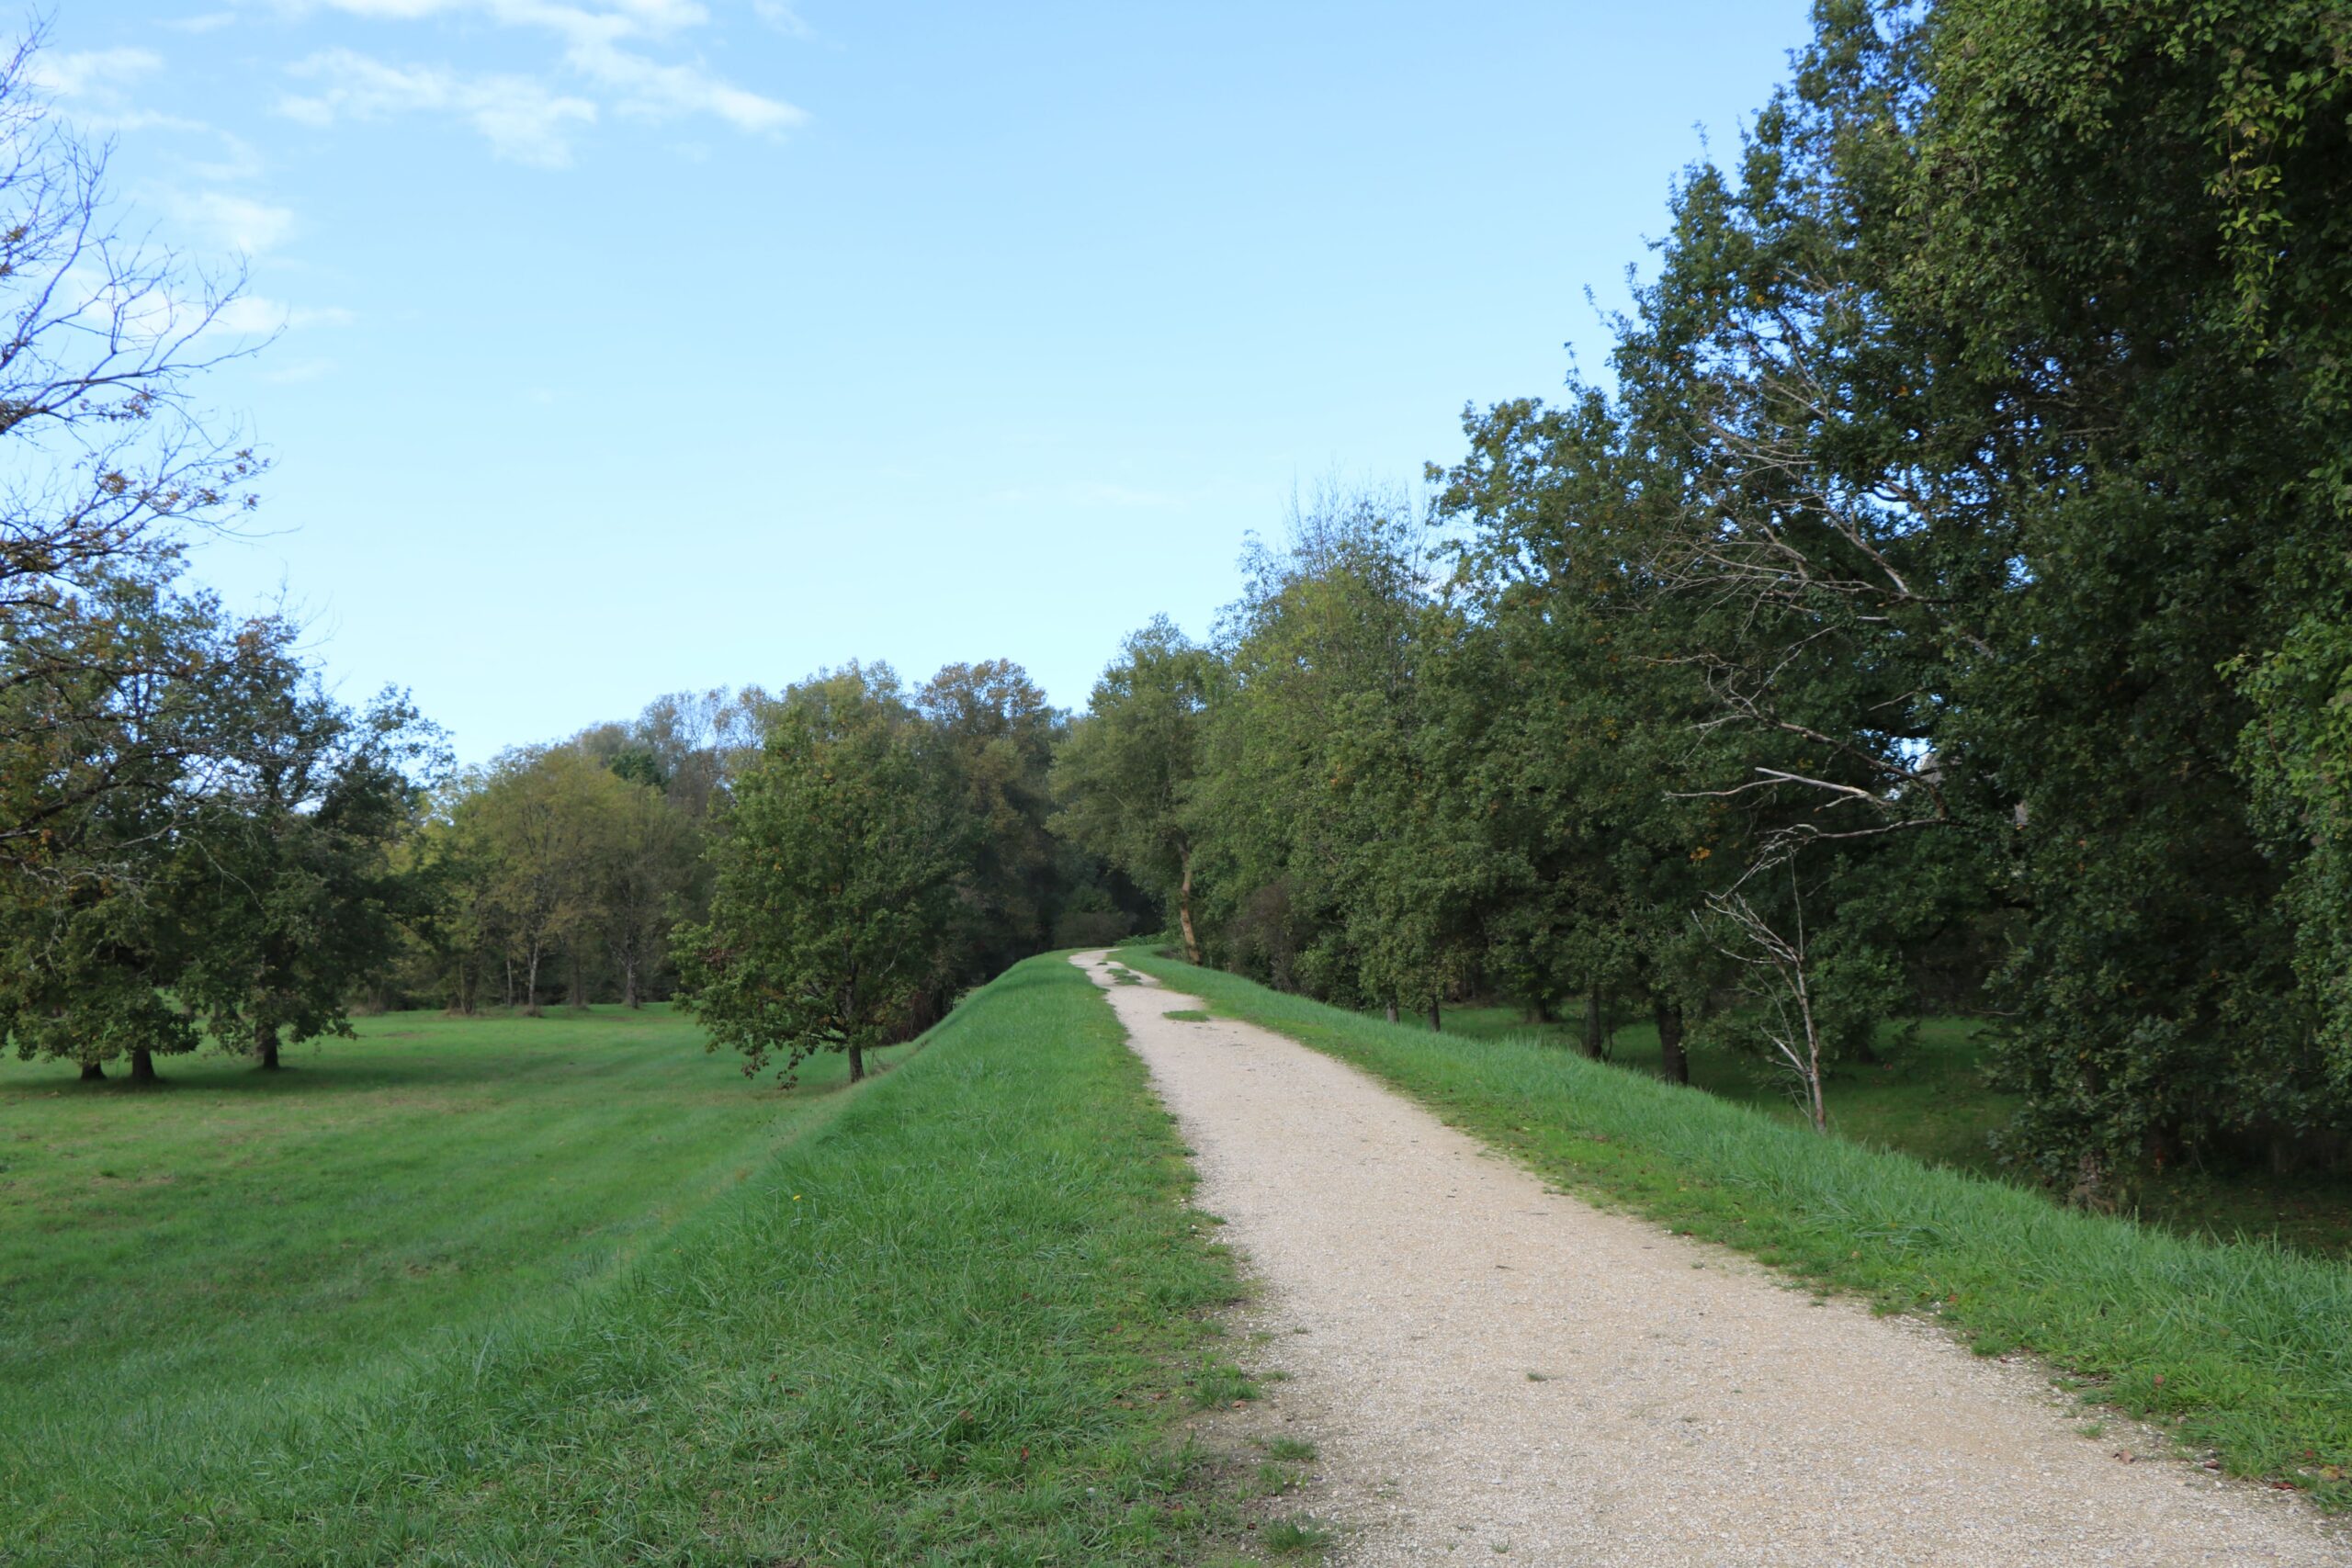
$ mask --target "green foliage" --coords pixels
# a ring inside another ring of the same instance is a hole
[[[398,918],[413,905],[417,888],[391,862],[389,851],[412,829],[418,794],[410,771],[433,764],[435,739],[402,696],[387,692],[365,714],[350,714],[312,688],[283,653],[248,694],[246,732],[261,740],[222,787],[203,800],[189,829],[206,846],[187,913],[199,933],[176,994],[208,1019],[214,1037],[253,1053],[263,1067],[277,1067],[280,1047],[328,1034],[350,1035],[346,1004],[397,951]]]
[[[1052,946],[1057,921],[1075,889],[1068,886],[1069,870],[1046,824],[1054,809],[1047,775],[1069,721],[1017,664],[999,660],[943,667],[913,699],[933,746],[940,750],[969,845],[969,858],[959,877],[949,946],[953,967],[942,976],[942,987],[951,990],[989,979],[1017,960]]]
[[[808,1055],[824,1049],[847,1053],[854,1078],[861,1075],[863,1051],[909,1035],[917,1004],[940,973],[951,948],[954,879],[970,864],[972,819],[959,812],[952,774],[886,666],[854,666],[793,688],[773,720],[763,757],[740,780],[713,854],[716,876],[709,919],[677,931],[684,1003],[711,1031],[712,1045],[742,1052],[747,1074],[757,1074],[779,1053],[786,1080]]]
[[[356,716],[320,693],[294,653],[295,627],[278,617],[232,622],[209,596],[183,597],[160,580],[115,578],[15,618],[0,655],[0,768],[8,826],[0,852],[0,1032],[18,1054],[78,1061],[92,1077],[120,1056],[149,1077],[153,1055],[194,1050],[198,1013],[268,1062],[279,1040],[341,1032],[349,990],[390,954],[405,886],[385,856],[411,824],[413,786],[406,770],[430,761],[431,737],[395,694]]]
[[[1185,810],[1201,756],[1205,713],[1221,677],[1216,660],[1163,617],[1129,637],[1091,694],[1088,714],[1075,725],[1054,760],[1051,786],[1061,809],[1050,823],[1054,830],[1104,860],[1176,913],[1187,952],[1198,956],[1193,898],[1194,843]]]
[[[1291,538],[1281,551],[1258,547],[1244,559],[1244,595],[1227,614],[1223,652],[1230,694],[1212,712],[1210,767],[1195,786],[1191,807],[1215,859],[1228,918],[1227,949],[1257,971],[1321,994],[1376,997],[1425,1009],[1469,975],[1479,945],[1476,915],[1490,868],[1477,828],[1447,782],[1432,667],[1444,658],[1457,622],[1430,584],[1436,572],[1418,522],[1397,497],[1331,494],[1293,519]]]
[[[2282,852],[2298,861],[2284,895],[2296,921],[2296,971],[2322,1015],[2322,1043],[2331,1080],[2340,1093],[2352,1094],[2352,604],[2330,616],[2314,615],[2297,626],[2282,648],[2251,670],[2244,685],[2256,710],[2245,738],[2244,751],[2253,774],[2259,821]]]

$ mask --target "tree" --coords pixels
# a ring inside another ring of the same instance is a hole
[[[437,737],[400,694],[387,691],[362,713],[350,713],[323,694],[293,657],[294,628],[280,619],[250,624],[243,635],[254,652],[239,665],[237,682],[216,682],[213,699],[234,705],[232,750],[219,784],[200,804],[187,830],[201,847],[183,915],[197,931],[192,959],[175,987],[182,1002],[207,1016],[215,1039],[251,1053],[263,1069],[277,1069],[281,1046],[328,1034],[349,1036],[348,1002],[391,961],[413,886],[390,856],[394,842],[412,828],[419,789],[408,769],[435,760]]]
[[[655,780],[631,777],[617,767],[610,771],[616,786],[596,791],[597,813],[593,824],[594,869],[592,893],[605,949],[619,976],[619,1000],[630,1009],[641,1006],[647,980],[667,955],[669,934],[678,903],[694,883],[702,844],[695,825],[672,807]],[[623,758],[645,756],[631,751]]]
[[[182,598],[139,579],[113,579],[57,604],[40,626],[0,646],[1,803],[18,829],[0,887],[0,1030],[19,1055],[76,1061],[86,1077],[103,1077],[103,1062],[128,1056],[134,1080],[153,1080],[154,1056],[197,1046],[196,1011],[174,995],[206,946],[200,915],[226,826],[221,802],[238,774],[240,747],[253,732],[245,694],[282,674],[282,629],[274,623],[232,624],[209,597]]]
[[[791,688],[775,715],[760,761],[740,777],[713,854],[717,872],[708,921],[681,925],[675,935],[685,1006],[710,1029],[712,1049],[735,1048],[754,1076],[780,1053],[786,1081],[810,1054],[827,1049],[846,1054],[853,1082],[865,1076],[865,1051],[906,1035],[918,1000],[936,976],[950,937],[953,882],[971,863],[947,773],[888,667],[854,665]]]
[[[1408,499],[1394,493],[1328,491],[1295,513],[1283,548],[1255,547],[1244,559],[1244,594],[1227,612],[1222,637],[1228,691],[1210,724],[1212,768],[1194,792],[1227,896],[1251,901],[1236,934],[1273,949],[1298,983],[1317,994],[1414,1006],[1439,1024],[1443,998],[1471,977],[1480,946],[1482,897],[1491,872],[1479,827],[1462,811],[1433,705],[1446,684],[1431,678],[1462,631],[1459,618],[1431,585],[1442,574]]]
[[[1691,916],[1747,858],[1748,813],[1724,802],[1697,802],[1685,793],[1719,781],[1725,759],[1711,733],[1704,684],[1683,656],[1692,605],[1669,594],[1651,564],[1658,537],[1679,520],[1676,484],[1629,435],[1623,412],[1594,389],[1577,387],[1560,408],[1518,400],[1464,418],[1472,452],[1442,478],[1439,514],[1472,528],[1460,560],[1473,626],[1442,671],[1452,691],[1441,704],[1459,778],[1498,862],[1486,961],[1496,978],[1542,1017],[1577,998],[1584,1010],[1586,1055],[1606,1055],[1608,1005],[1629,995],[1653,1013],[1668,1077],[1686,1083],[1685,1022],[1705,1013],[1717,965]]]
[[[945,665],[915,696],[913,705],[951,778],[975,855],[957,888],[956,934],[951,946],[959,972],[944,979],[955,985],[981,980],[1048,945],[1060,899],[1060,867],[1047,822],[1053,812],[1049,771],[1068,723],[1020,666],[1006,660]]]
[[[1199,963],[1203,955],[1195,916],[1194,834],[1185,817],[1188,796],[1200,765],[1204,720],[1220,679],[1217,661],[1163,616],[1129,637],[1090,695],[1089,709],[1056,756],[1050,784],[1060,808],[1051,828],[1102,857],[1175,911],[1188,961]]]
[[[509,1005],[516,1002],[515,980],[520,979],[520,1004],[527,1013],[538,1012],[541,967],[551,954],[592,933],[599,913],[595,895],[603,826],[598,818],[616,792],[634,788],[575,748],[510,751],[481,778],[478,789],[459,807],[460,821],[479,845],[473,862],[482,869],[488,923],[504,939]]]

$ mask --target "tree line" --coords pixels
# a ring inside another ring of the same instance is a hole
[[[1781,1064],[1818,1125],[1829,1067],[1894,1047],[1923,1011],[1980,1012],[2022,1113],[2002,1137],[2018,1162],[2083,1201],[2108,1201],[2146,1165],[2219,1157],[2339,1164],[2352,1146],[2352,25],[2329,0],[2025,7],[2010,0],[1822,0],[1812,40],[1728,161],[1690,168],[1601,378],[1465,413],[1464,454],[1427,473],[1427,496],[1331,491],[1244,558],[1240,595],[1200,640],[1159,619],[1126,639],[1080,715],[1058,713],[1015,665],[952,666],[921,686],[854,663],[783,689],[662,699],[639,716],[458,773],[398,694],[352,711],[321,694],[282,620],[233,621],[177,582],[173,539],[234,517],[255,460],[193,439],[175,397],[187,364],[148,349],[146,378],[15,361],[9,435],[86,452],[7,495],[1,999],[12,1044],[86,1064],[192,1044],[201,1028],[246,1051],[335,1029],[361,998],[469,1008],[678,997],[754,1069],[906,1037],[1014,956],[1164,923],[1186,954],[1347,1004],[1427,1015],[1475,996],[1582,1020],[1586,1051],[1606,1055],[1613,1021],[1654,1021],[1671,1077],[1702,1038]]]
[[[153,1081],[157,1059],[213,1044],[276,1070],[286,1046],[350,1032],[355,1010],[403,1005],[514,1009],[690,996],[721,1039],[746,1044],[755,1070],[785,1030],[789,1060],[814,1043],[851,1052],[919,1032],[968,986],[1045,945],[1116,940],[1148,905],[1099,859],[1048,832],[1047,770],[1069,723],[1020,668],[1003,660],[950,666],[911,689],[884,665],[851,666],[784,689],[675,694],[634,718],[457,770],[441,732],[397,689],[352,705],[328,689],[288,613],[237,614],[187,577],[187,544],[240,527],[267,465],[194,400],[204,372],[254,350],[228,333],[243,279],[199,275],[111,223],[105,151],[51,118],[40,90],[38,30],[0,61],[0,1040],[17,1055]],[[790,891],[797,915],[775,929],[850,967],[837,987],[803,953],[803,972],[743,980],[727,923]],[[818,869],[784,864],[800,852],[832,856]]]
[[[1189,953],[1356,1005],[1428,1009],[1480,991],[1582,1012],[1597,1055],[1611,1016],[1654,1017],[1673,1075],[1690,1029],[1736,1042],[1788,1067],[1817,1123],[1826,1065],[1878,1050],[1889,1023],[1957,1005],[1990,1020],[1999,1080],[2025,1099],[2007,1147],[2064,1190],[2101,1202],[2145,1165],[2229,1156],[2340,1164],[2352,1105],[2352,19],[2324,0],[2071,6],[1823,0],[1812,40],[1727,164],[1702,163],[1679,182],[1655,274],[1615,325],[1609,378],[1468,413],[1466,455],[1430,472],[1431,503],[1337,494],[1304,509],[1284,546],[1252,556],[1242,597],[1199,646],[1161,622],[1132,637],[1064,756],[1073,829],[1170,902]]]
[[[513,750],[483,767],[447,773],[422,794],[411,829],[388,854],[417,893],[393,959],[375,976],[377,1005],[501,1006],[535,1013],[548,1004],[639,1003],[688,991],[717,1024],[733,941],[751,941],[770,954],[838,944],[855,956],[843,1049],[906,1038],[940,1016],[958,992],[1038,950],[1118,940],[1153,911],[1133,886],[1093,855],[1049,831],[1048,771],[1070,723],[1019,665],[997,660],[949,665],[912,688],[887,665],[851,663],[772,693],[762,686],[660,697],[633,720],[595,726],[561,743]],[[888,927],[888,957],[867,945],[866,920]],[[756,983],[763,994],[798,984],[764,970]],[[715,936],[751,917],[754,906],[765,930]]]

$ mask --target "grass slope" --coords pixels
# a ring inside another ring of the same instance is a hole
[[[2098,1400],[2163,1423],[2185,1442],[2211,1448],[2230,1472],[2291,1483],[2334,1508],[2352,1505],[2352,1268],[2259,1243],[2215,1244],[2110,1218],[2067,1212],[2017,1188],[1793,1127],[1771,1115],[1527,1040],[1475,1040],[1382,1022],[1133,949],[1120,957],[1233,1017],[1261,1024],[1366,1069],[1555,1180],[1755,1255],[1810,1281],[1866,1293],[1888,1309],[1928,1309],[1970,1336],[1981,1354],[2027,1348],[2078,1376]]]
[[[1163,1562],[1202,1543],[1217,1521],[1168,1438],[1204,1366],[1203,1309],[1233,1297],[1235,1276],[1179,1201],[1187,1178],[1170,1131],[1107,1007],[1069,964],[1048,957],[1020,965],[955,1012],[900,1068],[836,1101],[827,1122],[789,1142],[598,1291],[577,1293],[570,1311],[510,1325],[497,1318],[415,1355],[405,1372],[338,1399],[273,1406],[222,1424],[201,1448],[147,1449],[134,1430],[92,1467],[62,1472],[21,1432],[6,1438],[0,1562],[1033,1564]],[[602,1158],[625,1165],[635,1152],[606,1145]]]
[[[1962,1017],[1921,1020],[1916,1040],[1891,1049],[1883,1065],[1841,1063],[1831,1069],[1825,1089],[1833,1133],[1854,1141],[1893,1148],[1928,1161],[1989,1176],[2006,1177],[1988,1137],[2010,1120],[2020,1100],[1986,1083],[1987,1046],[1982,1023]],[[2130,1204],[2142,1218],[2192,1235],[2228,1240],[2255,1235],[2337,1259],[2352,1258],[2352,1183],[2325,1177],[2177,1163],[2160,1171],[2136,1173]],[[1749,1057],[1692,1043],[1689,1060],[1692,1084],[1722,1098],[1751,1105],[1794,1124],[1803,1118],[1792,1096],[1790,1076]],[[1483,1006],[1447,1009],[1443,1031],[1483,1040],[1532,1039],[1571,1049],[1580,1047],[1580,1021],[1532,1024],[1515,1008]],[[1634,1021],[1612,1031],[1611,1054],[1619,1066],[1657,1076],[1663,1071],[1655,1026]]]
[[[665,1009],[605,1009],[534,1020],[403,1014],[360,1021],[360,1038],[294,1055],[277,1075],[215,1055],[165,1062],[163,1087],[79,1083],[53,1063],[0,1065],[0,1454],[35,1447],[69,1470],[134,1426],[148,1449],[201,1447],[222,1415],[263,1404],[303,1403],[389,1373],[478,1320],[558,1306],[752,1168],[834,1107],[844,1067],[830,1057],[790,1096],[748,1087],[731,1061],[707,1055],[699,1030]]]

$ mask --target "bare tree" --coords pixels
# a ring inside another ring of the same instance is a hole
[[[54,119],[32,73],[44,37],[35,28],[0,60],[0,626],[62,602],[109,573],[162,566],[190,527],[223,527],[256,504],[250,488],[265,466],[251,448],[213,434],[187,399],[192,378],[259,345],[228,332],[244,276],[209,276],[117,226],[106,192],[108,150]]]
[[[1860,318],[1868,309],[1817,277],[1802,292],[1816,304],[1809,313],[1776,305],[1730,323],[1689,404],[1702,432],[1681,525],[1645,565],[1664,589],[1703,601],[1713,612],[1707,635],[1680,660],[1701,670],[1717,712],[1701,729],[1736,728],[1770,734],[1824,762],[1815,772],[1758,763],[1747,782],[1691,795],[1727,799],[1761,794],[1796,806],[1798,814],[1768,835],[1758,867],[1796,845],[1945,826],[1953,820],[1941,759],[1930,734],[1904,734],[1905,727],[1933,707],[1922,695],[1951,661],[1993,656],[1958,596],[1917,554],[1929,522],[1980,508],[1987,479],[1963,462],[1931,473],[1908,454],[1851,477],[1826,456],[1853,420],[1851,378],[1827,346],[1829,318]],[[1792,677],[1811,664],[1856,666],[1866,649],[1873,665],[1914,672],[1911,691],[1893,682],[1866,703],[1862,722],[1826,726],[1792,711],[1788,694],[1807,684]]]
[[[1792,849],[1778,861],[1761,863],[1731,890],[1708,897],[1708,908],[1735,932],[1736,941],[1718,944],[1724,955],[1746,967],[1754,983],[1742,987],[1763,1005],[1758,1026],[1771,1058],[1795,1074],[1811,1122],[1817,1133],[1827,1133],[1824,1089],[1823,1039],[1806,928],[1803,890],[1798,884]],[[1743,890],[1750,877],[1785,863],[1791,877],[1791,911],[1785,931],[1750,901]]]

